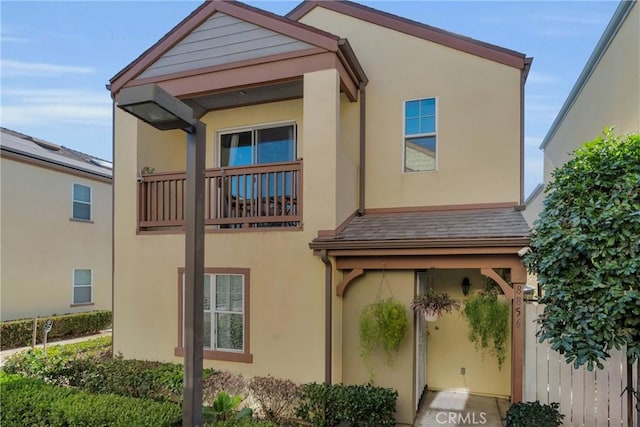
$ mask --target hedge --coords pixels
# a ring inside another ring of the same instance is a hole
[[[348,425],[369,427],[378,426],[392,426],[396,425],[394,414],[396,410],[396,404],[398,393],[392,389],[373,386],[369,384],[363,385],[323,384],[311,383],[302,385],[301,402],[296,411],[297,416],[315,426],[322,427],[329,427],[344,423]]]
[[[125,427],[150,426],[169,427],[181,425],[182,414],[180,406],[169,402],[161,403],[143,399],[138,399],[106,394],[107,395],[93,394],[48,384],[39,380],[10,375],[0,372],[0,392],[3,396],[0,400],[0,409],[3,427],[21,427],[27,425],[45,425],[53,427],[71,426],[120,426]]]
[[[109,327],[112,322],[112,311],[104,310],[73,314],[57,315],[38,318],[37,327],[37,342],[41,343],[43,339],[43,325],[48,320],[53,321],[53,326],[51,330],[48,334],[48,341],[53,341],[65,338],[77,337],[97,333]],[[1,338],[0,347],[2,350],[20,347],[30,346],[32,343],[33,323],[33,319],[22,319],[3,322],[0,323],[0,334]]]

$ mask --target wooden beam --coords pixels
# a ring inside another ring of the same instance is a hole
[[[336,261],[336,268],[342,270],[351,270],[357,268],[365,270],[370,269],[425,269],[432,268],[449,269],[510,268],[520,268],[522,264],[519,257],[507,255],[454,255],[432,256],[407,256],[399,254],[394,256],[383,256],[339,257]]]
[[[490,268],[482,268],[480,272],[483,275],[490,278],[496,282],[500,287],[505,295],[508,299],[513,300],[514,296],[513,289],[494,269]]]
[[[511,367],[512,371],[511,380],[511,399],[512,403],[522,402],[523,386],[524,364],[524,300],[523,291],[524,283],[514,283],[513,288],[514,296],[512,302],[512,359]]]
[[[342,297],[347,287],[351,282],[351,281],[360,276],[364,274],[364,270],[359,268],[355,268],[348,273],[346,277],[339,283],[336,289],[336,296]]]

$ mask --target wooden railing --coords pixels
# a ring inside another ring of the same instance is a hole
[[[299,227],[302,220],[302,160],[296,162],[207,169],[205,175],[205,225],[215,228],[283,227]],[[144,175],[138,186],[138,225],[140,230],[184,226],[184,203],[186,174],[182,172],[168,172]]]

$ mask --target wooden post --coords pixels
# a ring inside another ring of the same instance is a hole
[[[511,363],[512,369],[512,388],[511,397],[512,403],[522,402],[524,365],[524,305],[523,290],[524,284],[520,283],[514,283],[514,297],[512,301],[512,359]]]

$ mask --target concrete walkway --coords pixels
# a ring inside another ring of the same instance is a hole
[[[467,426],[504,427],[503,419],[510,405],[508,400],[490,397],[477,396],[462,392],[444,391],[426,391],[413,426],[420,427],[449,426],[447,427]]]
[[[86,341],[97,338],[105,336],[111,336],[112,332],[111,329],[110,329],[100,332],[102,333],[72,339],[56,341],[48,343],[48,347],[59,345],[70,344]],[[0,366],[3,366],[6,358],[14,354],[31,349],[30,345],[29,347],[11,349],[0,351]],[[38,344],[35,348],[41,348],[44,346],[42,344]]]

